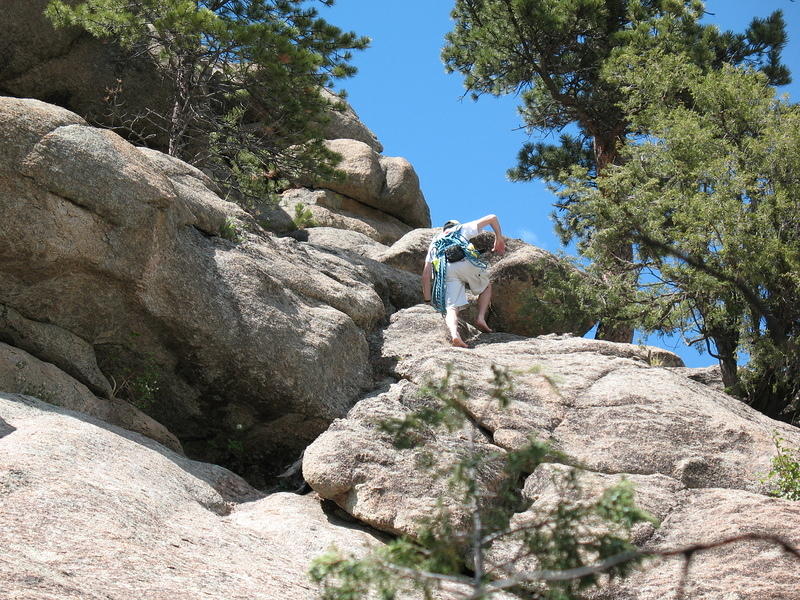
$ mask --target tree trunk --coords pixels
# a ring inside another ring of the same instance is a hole
[[[596,331],[595,339],[623,343],[632,343],[634,331],[634,328],[628,324],[622,323],[611,324],[606,321],[601,320]]]
[[[616,163],[619,158],[618,148],[622,142],[620,133],[612,132],[604,134],[597,134],[593,136],[593,142],[597,175],[599,177],[605,168]],[[630,272],[629,267],[633,258],[633,250],[632,243],[621,243],[617,248],[607,248],[606,252],[614,258],[617,268],[612,267],[607,274],[608,280],[619,277],[630,278],[630,286],[635,287],[638,283],[638,278],[635,272]],[[625,343],[633,342],[634,326],[624,322],[611,322],[602,318],[596,332],[595,339]]]
[[[720,335],[714,335],[714,343],[716,347],[724,387],[733,395],[738,395],[741,393],[739,386],[738,367],[736,357],[736,352],[738,345],[738,335],[734,333],[728,336]]]

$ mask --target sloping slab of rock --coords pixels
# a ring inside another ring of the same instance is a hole
[[[344,415],[371,381],[366,335],[386,319],[390,286],[377,270],[307,244],[266,236],[240,208],[215,196],[202,172],[159,153],[135,148],[111,132],[94,129],[69,111],[33,100],[0,97],[0,219],[4,244],[0,245],[0,303],[19,312],[32,321],[51,324],[91,345],[103,375],[118,381],[150,373],[158,390],[151,414],[185,442],[187,453],[227,461],[228,440],[265,440],[264,426],[274,421],[280,430],[288,416],[298,426],[286,449],[276,452],[274,446],[246,448],[255,468],[278,469],[292,461],[305,443],[316,437],[333,418]],[[79,373],[83,366],[60,364],[71,373]],[[249,429],[258,427],[258,436],[248,437]]]
[[[646,545],[646,549],[669,551],[695,544],[707,544],[747,534],[776,536],[784,539],[796,547],[800,547],[800,533],[795,525],[800,517],[800,503],[729,489],[690,490],[685,499],[665,520]],[[684,597],[699,600],[733,599],[740,600],[787,600],[798,596],[797,576],[798,560],[774,543],[765,541],[741,541],[694,554],[687,576]],[[592,600],[659,600],[676,597],[676,586],[680,580],[684,562],[680,556],[648,565],[625,580],[591,596]]]
[[[382,363],[393,375],[416,381],[441,375],[448,364],[465,379],[467,387],[478,399],[486,396],[491,364],[508,369],[517,382],[515,396],[538,415],[547,414],[553,429],[537,419],[526,421],[515,414],[511,426],[499,428],[505,444],[512,438],[524,439],[530,432],[549,440],[594,471],[611,473],[663,474],[677,478],[690,487],[728,487],[760,491],[760,478],[769,468],[769,460],[774,454],[772,435],[775,430],[800,447],[800,432],[795,428],[768,418],[731,397],[670,370],[681,363],[676,355],[656,348],[569,337],[547,336],[522,340],[499,334],[480,334],[473,349],[450,348],[442,331],[441,319],[429,308],[415,307],[393,315],[391,326],[383,332]],[[478,420],[494,432],[500,416]],[[532,382],[547,379],[549,389]]]
[[[776,430],[793,446],[800,446],[800,431],[771,420],[730,397],[669,370],[682,364],[676,355],[654,348],[569,337],[549,336],[529,339],[500,334],[481,334],[471,349],[451,348],[441,330],[441,318],[426,306],[399,311],[382,335],[380,366],[390,375],[407,380],[406,385],[421,385],[428,379],[440,380],[449,368],[472,396],[465,407],[493,444],[510,450],[520,447],[531,435],[547,440],[597,474],[599,480],[625,475],[647,486],[645,506],[659,516],[669,515],[682,497],[696,489],[729,488],[744,498],[764,498],[751,492],[765,490],[761,480],[775,451],[771,433]],[[362,427],[359,413],[381,414],[373,399],[357,404],[347,419],[337,422],[334,430],[348,432],[348,445],[361,453],[323,452],[328,470],[326,480],[342,480],[342,487],[319,487],[314,475],[308,480],[324,496],[338,500],[343,507],[380,527],[386,527],[385,510],[373,499],[377,493],[393,498],[391,511],[409,521],[425,516],[424,507],[417,504],[417,497],[400,482],[421,477],[410,465],[404,466],[382,448],[374,449],[375,431]],[[506,411],[499,410],[488,397],[492,389],[492,366],[507,370],[514,381]],[[360,464],[382,464],[392,477],[361,470]],[[435,451],[439,436],[424,439],[424,447]],[[314,458],[317,441],[308,451]],[[435,485],[426,481],[423,490]]]
[[[661,522],[676,508],[682,503],[687,493],[687,489],[680,481],[668,476],[657,474],[653,475],[619,474],[612,475],[595,472],[561,464],[546,463],[541,465],[526,479],[521,495],[531,503],[530,512],[543,508],[551,508],[564,498],[563,489],[554,483],[571,474],[576,474],[578,485],[578,497],[566,498],[573,502],[595,501],[605,490],[624,481],[629,482],[633,488],[636,505]],[[652,535],[654,529],[650,528],[649,534]]]
[[[122,400],[114,398],[109,399],[97,397],[86,387],[53,365],[39,360],[22,350],[0,342],[0,391],[10,393],[25,394],[43,398],[56,405],[81,412],[114,425],[142,434],[178,452],[182,452],[181,443],[165,427],[146,414]]]
[[[721,392],[725,392],[725,387],[722,378],[721,367],[717,364],[707,367],[694,368],[682,367],[675,368],[675,371],[695,381],[697,381]]]
[[[319,591],[306,577],[310,561],[333,545],[358,555],[383,541],[363,528],[323,512],[315,497],[280,494],[265,497],[234,474],[217,466],[191,461],[141,436],[119,430],[88,417],[24,396],[0,394],[0,547],[0,589],[27,600],[63,598],[126,600],[133,598],[224,598],[234,600],[261,598],[311,600],[319,597]]]
[[[758,491],[763,487],[758,480],[769,470],[770,459],[774,454],[773,431],[791,439],[793,444],[800,444],[800,433],[797,429],[772,420],[753,410],[734,398],[664,369],[639,369],[621,368],[607,374],[585,391],[554,433],[554,437],[576,458],[594,470],[613,473],[660,473],[673,476],[689,487],[728,487]]]
[[[754,534],[779,537],[796,546],[800,546],[800,533],[785,524],[795,522],[800,514],[800,503],[768,497],[739,490],[710,488],[704,489],[689,489],[676,479],[662,475],[608,475],[587,471],[579,473],[579,497],[564,498],[564,489],[553,483],[572,468],[562,465],[545,465],[539,467],[526,481],[523,494],[532,504],[528,510],[513,517],[510,526],[516,529],[540,519],[560,501],[581,502],[594,501],[609,487],[625,479],[633,485],[636,504],[658,519],[658,525],[640,524],[632,532],[633,541],[645,550],[669,551],[697,544],[709,544],[747,534]],[[683,597],[704,600],[735,598],[739,600],[783,599],[795,597],[798,559],[784,553],[780,546],[770,542],[742,541],[694,554]],[[676,597],[683,564],[683,557],[649,560],[627,580],[610,584],[586,596],[594,600],[657,600]],[[487,554],[490,564],[503,565],[520,551],[519,544],[508,542],[494,544]],[[536,569],[537,565],[527,558],[517,564],[517,568]],[[595,524],[594,529],[608,531],[607,527]]]
[[[386,250],[386,246],[376,241],[365,234],[354,231],[350,231],[337,228],[319,226],[295,232],[290,236],[299,241],[304,241],[321,248],[339,250],[362,257],[371,258]]]
[[[527,551],[520,538],[526,527],[533,531],[539,524],[550,522],[559,504],[573,507],[589,505],[597,501],[607,489],[625,480],[633,487],[636,505],[661,522],[682,502],[686,500],[686,489],[678,480],[662,475],[609,475],[583,470],[560,464],[546,463],[539,466],[526,480],[521,496],[531,504],[527,509],[512,516],[509,529],[516,533],[499,538],[487,549],[486,556],[489,567],[496,570],[496,576],[511,576],[541,568],[540,564]],[[609,533],[623,536],[626,532],[597,517],[588,522],[582,522],[582,533],[595,535]],[[637,523],[631,532],[633,540],[640,544],[646,542],[653,535],[654,527],[650,522]],[[576,482],[574,486],[568,482],[574,477]],[[591,562],[592,557],[584,557]]]
[[[365,269],[369,272],[372,285],[387,307],[386,314],[387,319],[397,310],[420,304],[423,300],[420,276],[374,260],[386,247],[361,233],[328,227],[315,227],[295,232],[289,237],[305,242],[314,247],[336,255],[351,263],[356,267]]]
[[[15,309],[0,304],[0,339],[20,349],[25,350],[60,368],[97,393],[108,396],[113,388],[98,367],[93,347],[83,339],[53,324],[34,321],[26,318]]]

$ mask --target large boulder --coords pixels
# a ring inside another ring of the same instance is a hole
[[[420,399],[418,386],[403,381],[381,393],[374,394],[362,400],[351,410],[346,419],[338,420],[306,450],[303,462],[303,476],[320,495],[334,501],[358,519],[381,530],[397,534],[414,535],[421,524],[421,520],[435,512],[438,501],[449,496],[447,479],[431,477],[428,469],[418,468],[424,456],[422,449],[398,449],[392,443],[391,437],[376,426],[382,421],[399,420],[431,400]],[[470,447],[470,438],[475,439],[478,451],[483,453],[502,452],[500,448],[493,446],[477,428],[467,423],[464,430],[450,432],[443,426],[433,432],[424,448],[432,472],[454,464]],[[490,500],[490,491],[495,491],[504,478],[499,462],[497,468],[480,472],[480,483],[487,492],[485,499]],[[463,528],[469,517],[465,507],[451,504],[454,523]]]
[[[430,227],[430,215],[428,206],[420,189],[419,180],[412,166],[403,158],[381,156],[367,144],[353,139],[326,140],[328,149],[340,155],[342,159],[337,168],[344,177],[318,178],[300,182],[318,188],[332,190],[368,206],[395,217],[410,227]]]
[[[293,233],[292,237],[300,241],[304,241],[315,246],[333,251],[342,251],[352,255],[372,259],[385,251],[387,247],[364,234],[355,231],[338,229],[338,228],[320,226],[306,229],[302,231]],[[394,270],[400,272],[399,268]],[[404,274],[411,275],[405,271]]]
[[[412,460],[414,452],[452,465],[447,453],[471,437],[478,448],[518,450],[533,436],[546,440],[588,471],[587,495],[597,494],[623,477],[633,480],[641,505],[663,521],[662,528],[636,530],[634,541],[661,550],[683,543],[711,542],[732,532],[737,523],[752,533],[773,534],[796,512],[791,503],[767,498],[768,486],[763,480],[775,451],[773,435],[776,431],[793,447],[800,446],[800,430],[768,418],[735,399],[675,371],[682,363],[674,354],[655,348],[554,335],[530,338],[501,334],[477,334],[470,349],[450,347],[439,317],[428,307],[418,306],[396,313],[378,343],[377,366],[388,376],[402,381],[380,396],[364,399],[306,450],[304,468],[305,477],[315,489],[361,519],[387,531],[413,532],[413,525],[430,514],[430,504],[440,498],[453,511],[463,510],[458,499],[443,492],[431,472],[420,472],[419,461]],[[419,437],[417,450],[397,451],[378,425],[386,417],[398,419],[431,401],[416,391],[428,381],[440,382],[449,371],[468,396],[461,402],[481,435],[427,428]],[[740,597],[749,599],[785,597],[790,562],[770,562],[777,549],[764,544],[749,544],[747,556],[737,558],[748,583],[761,571],[761,583]],[[528,504],[529,516],[553,500],[552,476],[567,467],[545,462],[517,492]],[[664,568],[652,585],[643,586],[647,571],[629,585],[604,591],[599,597],[635,600],[668,596],[675,581]],[[739,587],[734,576],[723,582],[712,580],[713,569],[702,569],[699,598],[719,598]],[[495,370],[508,371],[514,385],[505,393],[509,404],[503,409],[492,394]],[[485,498],[493,498],[499,478],[488,468],[476,482]],[[497,547],[487,556],[498,563],[515,554],[515,546]],[[716,528],[712,515],[716,507],[731,521]],[[732,560],[734,549],[716,550],[714,561]],[[747,512],[746,506],[758,506],[758,516],[732,517],[735,511]],[[512,524],[532,518],[521,512]]]
[[[380,155],[368,145],[358,140],[346,139],[329,140],[325,143],[328,149],[341,155],[341,162],[337,165],[337,169],[344,174],[344,178],[318,179],[313,181],[314,187],[332,190],[367,205],[374,207],[375,200],[379,197],[384,184],[385,177],[380,164]]]
[[[371,383],[367,336],[399,304],[407,307],[412,300],[398,300],[401,285],[387,282],[388,266],[381,271],[325,248],[267,236],[244,211],[214,194],[206,177],[196,169],[154,151],[135,148],[111,132],[93,129],[74,113],[33,100],[2,98],[0,102],[0,220],[4,242],[0,248],[0,303],[24,315],[27,320],[51,325],[90,346],[105,379],[120,382],[135,380],[156,391],[149,413],[178,436],[189,454],[226,462],[257,478],[286,464],[335,417],[342,415]],[[102,386],[102,381],[86,370],[86,352],[58,365],[87,385]],[[275,434],[286,431],[290,421],[293,436],[281,437]]]
[[[49,405],[31,397],[0,393],[0,544],[4,550],[0,566],[0,587],[12,597],[33,600],[64,598],[127,600],[133,597],[188,599],[202,598],[314,600],[321,593],[306,575],[312,560],[335,546],[359,556],[383,543],[382,537],[323,508],[318,498],[285,493],[263,496],[235,474],[216,466],[189,460],[142,436],[112,427],[85,415]]]
[[[584,334],[594,325],[595,320],[576,284],[584,277],[583,273],[565,261],[544,250],[525,244],[504,256],[491,267],[490,278],[492,285],[492,305],[487,321],[495,329],[527,336],[534,336],[552,333],[571,333],[579,336]]]
[[[338,107],[328,113],[329,121],[326,125],[324,133],[326,139],[352,139],[365,143],[378,153],[383,152],[383,146],[373,132],[362,122],[349,104],[344,100],[327,89],[323,87],[322,92],[323,97]]]
[[[417,274],[421,274],[424,267],[425,260],[430,243],[436,234],[440,232],[440,228],[418,228],[409,232],[394,243],[376,259],[389,265]]]
[[[395,268],[370,258],[379,254],[386,247],[360,233],[327,227],[315,227],[306,230],[294,232],[292,237],[326,253],[340,257],[351,264],[354,268],[366,270],[374,290],[382,300],[386,309],[386,320],[397,310],[423,303],[421,280],[420,276]]]
[[[394,216],[414,227],[430,227],[431,223],[429,208],[421,191],[419,179],[411,163],[403,157],[389,157],[381,156],[380,163],[384,176],[384,185],[379,200],[373,205]]]

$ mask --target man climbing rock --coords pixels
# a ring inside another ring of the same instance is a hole
[[[483,332],[492,332],[486,322],[486,313],[490,304],[492,291],[487,271],[487,266],[479,257],[478,253],[469,241],[488,225],[493,229],[495,236],[493,251],[503,255],[505,251],[505,245],[498,219],[495,215],[488,215],[479,219],[462,224],[454,220],[449,220],[444,224],[442,232],[434,237],[429,247],[422,276],[423,296],[427,302],[431,302],[435,309],[444,314],[452,345],[460,347],[468,347],[458,333],[458,310],[468,303],[466,296],[467,284],[473,294],[478,294],[478,314],[474,325]]]

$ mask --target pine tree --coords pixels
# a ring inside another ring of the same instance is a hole
[[[144,57],[160,74],[171,95],[171,107],[150,107],[125,117],[124,124],[135,130],[144,127],[162,132],[168,153],[215,173],[226,185],[246,194],[261,195],[280,178],[320,169],[331,171],[337,157],[326,150],[321,141],[321,129],[331,105],[319,92],[334,79],[353,75],[356,69],[349,64],[352,50],[366,48],[369,39],[344,32],[319,17],[315,9],[305,7],[306,0],[85,0],[77,3],[51,0],[45,14],[58,26],[78,25],[99,38],[114,41],[128,51],[131,57]]]
[[[603,235],[583,243],[584,254],[602,263],[608,258],[602,245],[634,241],[632,263],[648,277],[626,308],[628,317],[648,331],[681,332],[690,342],[704,348],[720,360],[724,382],[731,392],[742,395],[753,407],[775,418],[796,422],[800,409],[800,306],[800,182],[800,107],[778,97],[764,74],[730,66],[705,72],[686,57],[656,48],[642,55],[633,51],[619,55],[616,80],[628,95],[622,106],[631,117],[629,125],[639,142],[623,147],[621,165],[607,170],[589,185],[584,167],[574,167],[563,193],[575,199],[573,209],[577,219],[591,219]],[[744,351],[750,356],[749,366],[740,370],[736,364]]]
[[[725,63],[746,65],[762,70],[774,85],[789,82],[788,70],[780,63],[780,52],[787,39],[780,10],[765,19],[754,19],[745,33],[719,32],[715,27],[701,24],[704,3],[692,0],[457,0],[452,14],[455,24],[442,54],[447,70],[463,74],[466,89],[472,96],[521,94],[520,115],[524,126],[531,132],[559,132],[572,125],[578,134],[562,133],[559,144],[526,143],[520,151],[517,166],[509,171],[510,179],[520,181],[542,178],[560,188],[564,171],[573,165],[583,165],[590,183],[610,166],[622,163],[620,151],[631,133],[628,117],[619,105],[624,96],[618,84],[608,78],[606,67],[616,54],[629,47],[644,51],[656,41],[663,47],[686,52],[690,60],[704,70],[718,69]],[[583,212],[574,211],[574,198],[564,194],[557,206],[558,228],[565,242],[571,239],[585,240],[595,235],[598,226]],[[625,239],[616,246],[607,245],[608,283],[620,278],[633,290],[638,276],[631,264],[632,246]],[[631,341],[631,324],[615,323],[608,312],[597,336],[616,341]]]

